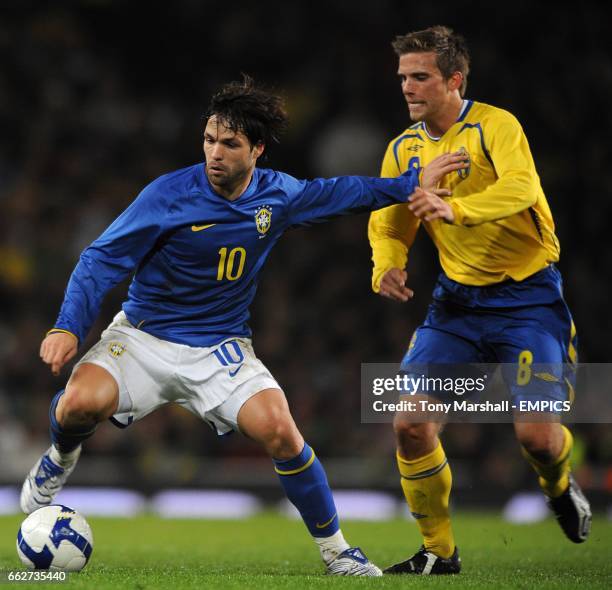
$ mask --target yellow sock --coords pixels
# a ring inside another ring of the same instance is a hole
[[[406,460],[397,453],[397,462],[401,477],[401,485],[408,504],[424,539],[424,545],[427,550],[443,558],[449,558],[455,550],[455,544],[450,522],[449,505],[449,498],[452,485],[452,475],[441,442],[436,449],[427,455],[414,460]]]
[[[569,484],[570,458],[573,442],[573,438],[571,432],[565,426],[561,425],[564,433],[564,442],[562,450],[557,460],[550,464],[546,464],[542,463],[529,454],[523,447],[522,449],[523,455],[532,466],[539,476],[539,485],[547,496],[555,498],[561,495],[567,488]]]

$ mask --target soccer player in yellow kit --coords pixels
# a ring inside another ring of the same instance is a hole
[[[561,277],[554,265],[560,255],[551,212],[542,189],[525,134],[516,118],[505,110],[464,98],[469,67],[469,54],[463,38],[446,27],[439,26],[397,37],[392,45],[399,58],[398,73],[413,125],[390,142],[384,158],[381,177],[395,177],[410,168],[420,169],[440,154],[461,151],[468,166],[444,177],[438,188],[448,188],[453,194],[448,198],[423,193],[408,204],[394,205],[370,214],[369,237],[373,252],[373,288],[378,294],[404,303],[414,295],[406,285],[408,252],[422,223],[437,248],[442,269],[426,319],[416,331],[401,365],[406,372],[411,364],[500,362],[518,365],[522,379],[506,380],[514,402],[532,399],[534,387],[541,399],[566,399],[572,383],[565,378],[564,367],[577,361],[575,327],[562,295]],[[460,572],[461,564],[452,532],[448,504],[452,481],[451,471],[439,437],[440,423],[416,422],[405,414],[397,414],[394,421],[401,486],[425,542],[418,553],[384,571],[393,574],[451,574]],[[548,503],[568,538],[577,543],[583,542],[590,532],[591,507],[570,473],[571,433],[554,414],[538,422],[522,420],[515,416],[515,431],[524,455],[535,470]],[[538,379],[529,371],[534,362],[556,367],[554,378]],[[421,183],[424,189],[429,189],[425,170]]]

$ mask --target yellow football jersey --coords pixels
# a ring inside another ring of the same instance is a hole
[[[554,232],[554,222],[536,170],[526,137],[517,119],[507,111],[485,104],[466,100],[455,124],[440,138],[431,137],[422,121],[412,126],[389,143],[382,165],[381,177],[396,177],[410,168],[424,167],[434,158],[445,153],[464,150],[470,167],[448,174],[439,185],[453,191],[447,199],[456,215],[453,225],[438,219],[423,224],[438,249],[441,266],[448,277],[462,284],[477,286],[494,284],[511,278],[520,281],[559,259],[559,243]],[[378,292],[382,276],[391,268],[406,268],[409,252],[420,223],[405,204],[400,204],[371,213],[368,233],[373,252],[373,289]]]

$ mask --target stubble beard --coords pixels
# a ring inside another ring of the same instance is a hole
[[[219,173],[212,174],[207,167],[206,172],[209,182],[217,192],[222,193],[224,192],[229,193],[233,192],[236,188],[243,180],[247,174],[247,170],[240,170],[233,173],[226,171]]]

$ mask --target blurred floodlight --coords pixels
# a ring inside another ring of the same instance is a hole
[[[246,492],[229,490],[174,490],[170,489],[157,494],[151,499],[150,509],[155,513],[166,518],[196,518],[219,519],[240,519],[257,514],[263,508],[260,500],[252,494]]]
[[[0,514],[14,514],[20,512],[19,503],[19,494],[17,488],[11,487],[0,487]]]
[[[140,493],[130,490],[118,488],[86,487],[71,487],[62,490],[55,499],[54,503],[62,504],[78,511],[87,516],[106,516],[129,517],[137,515],[146,509],[146,498]]]
[[[510,498],[503,510],[503,516],[507,521],[518,524],[522,524],[540,522],[549,516],[549,511],[542,493],[532,492],[522,492],[516,494]]]
[[[399,508],[397,500],[393,495],[384,492],[361,490],[343,490],[334,492],[334,500],[341,520],[362,520],[375,521],[388,520],[397,517]],[[279,511],[284,515],[293,519],[299,519],[300,515],[293,505],[286,499],[279,504]]]

